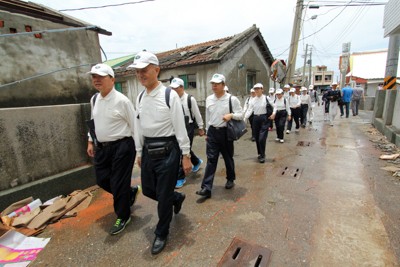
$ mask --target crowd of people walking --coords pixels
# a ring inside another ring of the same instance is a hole
[[[242,121],[249,121],[251,132],[251,140],[256,143],[254,157],[261,164],[266,163],[267,137],[276,131],[275,141],[281,144],[285,142],[285,135],[292,133],[293,123],[296,134],[314,122],[314,106],[324,104],[324,120],[333,125],[338,110],[348,119],[351,107],[353,116],[357,116],[360,102],[364,97],[362,88],[352,89],[348,83],[341,91],[337,87],[337,83],[332,83],[331,88],[323,93],[322,99],[312,84],[308,87],[297,87],[287,84],[280,88],[269,88],[266,95],[262,82],[254,84],[242,106],[239,98],[229,93],[224,74],[215,73],[210,80],[212,92],[206,99],[204,121],[195,97],[185,92],[185,82],[179,78],[172,78],[168,87],[158,80],[160,69],[157,56],[144,50],[136,55],[133,64],[129,66],[136,70],[137,79],[145,89],[138,95],[134,105],[130,100],[114,88],[115,79],[113,70],[105,64],[97,64],[90,70],[93,86],[100,92],[91,98],[92,127],[88,135],[88,155],[94,158],[95,173],[98,185],[106,191],[113,195],[114,209],[117,219],[110,229],[110,234],[114,235],[122,232],[131,220],[130,209],[134,204],[140,187],[130,185],[131,171],[135,160],[141,171],[141,186],[143,195],[157,202],[158,222],[154,231],[155,237],[151,247],[151,254],[159,254],[166,245],[173,214],[178,215],[186,197],[184,193],[177,191],[184,186],[188,173],[198,172],[204,162],[192,149],[196,131],[198,136],[206,138],[206,159],[203,177],[199,190],[194,193],[205,199],[211,198],[218,161],[221,155],[226,168],[225,189],[229,190],[234,187],[236,178],[234,154],[234,141],[227,138],[227,127],[231,120]]]

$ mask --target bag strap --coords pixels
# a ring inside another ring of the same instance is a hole
[[[97,93],[93,96],[92,103],[93,108],[94,108],[96,101],[97,97],[99,93]]]
[[[166,104],[168,107],[169,109],[170,107],[170,98],[171,88],[169,87],[167,87],[165,91],[165,94]],[[140,103],[143,96],[145,90],[144,90],[140,93],[139,98],[139,103]]]
[[[187,101],[189,112],[190,113],[190,117],[192,120],[193,121],[192,107],[192,103],[191,101],[192,95],[188,94]]]
[[[232,108],[231,97],[233,96],[229,96],[229,107],[230,113],[233,113]]]

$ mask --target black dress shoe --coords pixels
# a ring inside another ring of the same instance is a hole
[[[153,243],[151,251],[152,254],[155,255],[161,252],[165,247],[167,242],[167,238],[162,238],[158,236],[156,236]]]
[[[196,191],[196,195],[197,194],[201,196],[205,196],[203,197],[210,198],[211,196],[211,191],[207,190],[206,188],[202,188],[200,191]]]
[[[263,157],[259,158],[259,163],[265,163],[265,159],[266,158]]]
[[[226,185],[225,183],[225,188],[228,189],[229,189],[233,188],[235,184],[233,180],[227,180]]]
[[[180,197],[178,199],[174,204],[174,213],[177,214],[180,212],[182,205],[183,201],[184,201],[186,196],[185,195],[184,193],[180,193]]]

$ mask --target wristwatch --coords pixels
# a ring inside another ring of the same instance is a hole
[[[182,155],[190,159],[191,158],[191,154],[189,153],[190,154],[186,154]]]

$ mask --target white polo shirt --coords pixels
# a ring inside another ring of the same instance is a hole
[[[223,116],[230,113],[229,106],[229,98],[231,94],[225,92],[225,94],[219,98],[218,98],[213,94],[207,97],[206,102],[206,130],[209,126],[218,127],[226,127],[227,123],[223,120]],[[232,109],[233,115],[232,119],[239,120],[243,120],[243,114],[239,99],[233,95],[231,99],[232,105]]]
[[[254,111],[254,115],[260,115],[265,114],[267,113],[266,108],[267,103],[266,96],[264,95],[259,96],[261,97],[254,97],[252,101],[250,103],[249,107],[246,112],[245,114],[245,118],[248,119]]]
[[[135,110],[131,101],[124,95],[113,88],[105,97],[102,97],[100,93],[97,96],[94,109],[92,105],[92,117],[94,120],[96,136],[99,142],[107,142],[119,140],[125,137],[134,136],[135,120]],[[89,134],[89,141],[93,141],[92,140]],[[93,104],[92,99],[90,104]]]
[[[195,119],[197,124],[200,129],[203,129],[204,123],[196,100],[192,95],[191,100],[191,105],[192,115]],[[193,121],[190,115],[190,113],[188,105],[188,101],[187,99],[189,95],[185,92],[184,93],[180,98],[181,102],[181,103],[183,107],[185,115],[189,117],[189,123],[193,123]]]
[[[188,154],[190,151],[190,144],[187,134],[181,102],[178,94],[173,90],[171,90],[169,103],[170,107],[167,106],[165,95],[166,88],[160,81],[158,86],[149,93],[149,95],[145,89],[139,104],[140,93],[138,96],[136,101],[137,111],[136,121],[137,129],[135,132],[135,140],[136,150],[139,155],[141,155],[142,149],[144,142],[144,137],[163,137],[176,136],[178,142],[183,154]]]

